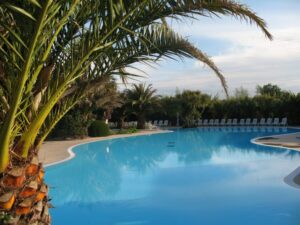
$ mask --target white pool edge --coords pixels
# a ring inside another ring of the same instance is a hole
[[[77,155],[73,152],[73,148],[74,148],[81,145],[97,142],[100,142],[109,140],[125,138],[143,136],[149,136],[159,134],[174,132],[175,131],[169,130],[161,130],[161,131],[153,133],[144,133],[146,134],[140,133],[132,134],[125,137],[116,136],[108,137],[104,139],[100,140],[92,140],[88,141],[73,145],[69,147],[68,146],[67,153],[70,155],[66,158],[61,160],[55,161],[57,162],[49,163],[44,165],[45,168],[63,163],[69,161],[75,157]]]
[[[69,155],[67,158],[51,163],[45,164],[44,166],[45,168],[66,162],[74,158],[77,155],[73,152],[73,148],[77,147],[78,146],[90,143],[99,142],[116,139],[125,138],[131,137],[144,136],[148,135],[149,136],[157,134],[173,132],[175,132],[171,130],[162,130],[161,132],[149,134],[148,133],[144,134],[140,134],[124,137],[110,137],[106,139],[102,140],[99,140],[87,141],[79,144],[73,145],[67,149],[67,151]],[[257,145],[270,147],[273,148],[277,148],[284,149],[292,151],[296,151],[300,152],[300,150],[286,147],[282,146],[275,146],[257,142],[256,140],[263,138],[270,137],[277,137],[286,135],[288,134],[280,134],[278,135],[264,136],[251,139],[250,142]],[[283,181],[287,184],[293,187],[300,189],[300,185],[294,182],[294,178],[300,174],[300,166],[297,168],[285,177],[284,177]],[[293,133],[288,133],[291,134],[295,134],[300,133],[300,131]],[[300,130],[299,128],[294,128],[292,129],[296,129]]]
[[[298,149],[291,148],[282,146],[276,146],[268,144],[261,143],[257,142],[258,139],[270,137],[277,137],[294,134],[300,134],[300,131],[298,132],[286,134],[272,135],[259,137],[251,139],[250,142],[253,144],[274,148],[278,148],[287,150],[291,151],[295,151],[300,152],[300,150]],[[290,186],[296,188],[300,189],[300,185],[296,183],[295,183],[294,179],[300,174],[300,166],[299,166],[289,174],[283,178],[283,181]],[[294,128],[294,127],[291,129],[296,129],[300,130],[300,128]]]

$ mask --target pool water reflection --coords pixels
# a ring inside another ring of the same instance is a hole
[[[46,178],[51,190],[52,204],[56,207],[51,210],[54,225],[145,225],[286,225],[300,225],[300,190],[289,186],[283,182],[283,178],[300,165],[300,153],[295,151],[255,145],[250,142],[252,138],[274,134],[294,132],[297,130],[285,129],[255,129],[243,128],[227,129],[215,128],[211,129],[200,128],[196,129],[179,129],[171,133],[116,139],[86,144],[75,147],[76,157],[70,161],[47,168]]]

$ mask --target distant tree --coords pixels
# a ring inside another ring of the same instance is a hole
[[[249,94],[248,90],[242,87],[238,88],[236,88],[234,93],[234,97],[237,98],[245,98],[249,97]]]
[[[280,97],[282,93],[282,91],[280,87],[276,85],[273,85],[269,83],[269,84],[264,85],[262,86],[258,85],[256,88],[256,91],[258,95],[267,95],[273,97]]]
[[[210,101],[210,96],[203,94],[199,91],[195,91],[185,90],[180,95],[176,95],[176,98],[178,98],[180,102],[181,106],[181,118],[183,122],[183,126],[186,127],[193,127],[196,119],[200,118],[200,117],[202,113],[208,105]]]
[[[126,97],[127,105],[132,113],[137,116],[138,123],[137,124],[137,128],[140,129],[144,129],[145,127],[146,118],[148,115],[158,103],[159,96],[155,94],[157,89],[153,89],[152,85],[140,84],[134,84],[131,89],[126,90]]]
[[[113,80],[105,85],[105,86],[98,89],[96,89],[95,93],[91,94],[91,95],[89,99],[90,104],[92,105],[93,111],[95,113],[98,120],[104,120],[107,124],[109,119],[111,119],[111,116],[114,109],[121,106],[123,104],[123,100],[124,99],[120,98],[120,94],[117,89],[117,85],[115,81]]]
[[[122,104],[115,108],[112,113],[112,116],[115,121],[117,121],[117,127],[120,129],[124,128],[125,121],[126,117],[131,113],[128,111],[130,107],[130,103],[127,100],[125,92],[121,92],[119,96],[119,100],[122,101]]]

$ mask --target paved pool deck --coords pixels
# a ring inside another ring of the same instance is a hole
[[[300,129],[298,133],[291,134],[277,135],[259,138],[255,140],[256,143],[279,147],[294,149],[295,150],[300,151]]]
[[[269,136],[255,139],[253,142],[259,144],[268,146],[272,146],[281,148],[292,149],[298,151],[300,151],[300,131],[299,127],[290,127],[299,129],[299,132],[290,134],[278,135]],[[297,168],[284,178],[284,181],[288,184],[294,187],[299,188],[300,188],[300,166]]]

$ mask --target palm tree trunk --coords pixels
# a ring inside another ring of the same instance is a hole
[[[118,129],[123,129],[124,127],[124,123],[125,117],[119,117],[118,124]]]
[[[21,161],[18,159],[13,159],[12,164],[5,172],[0,175],[0,224],[23,225],[34,225],[39,224],[50,225],[51,223],[49,212],[48,186],[44,182],[44,172],[43,165],[38,160],[37,153],[28,160],[26,161]]]
[[[146,120],[144,115],[139,115],[138,118],[137,129],[145,129],[145,124]]]

